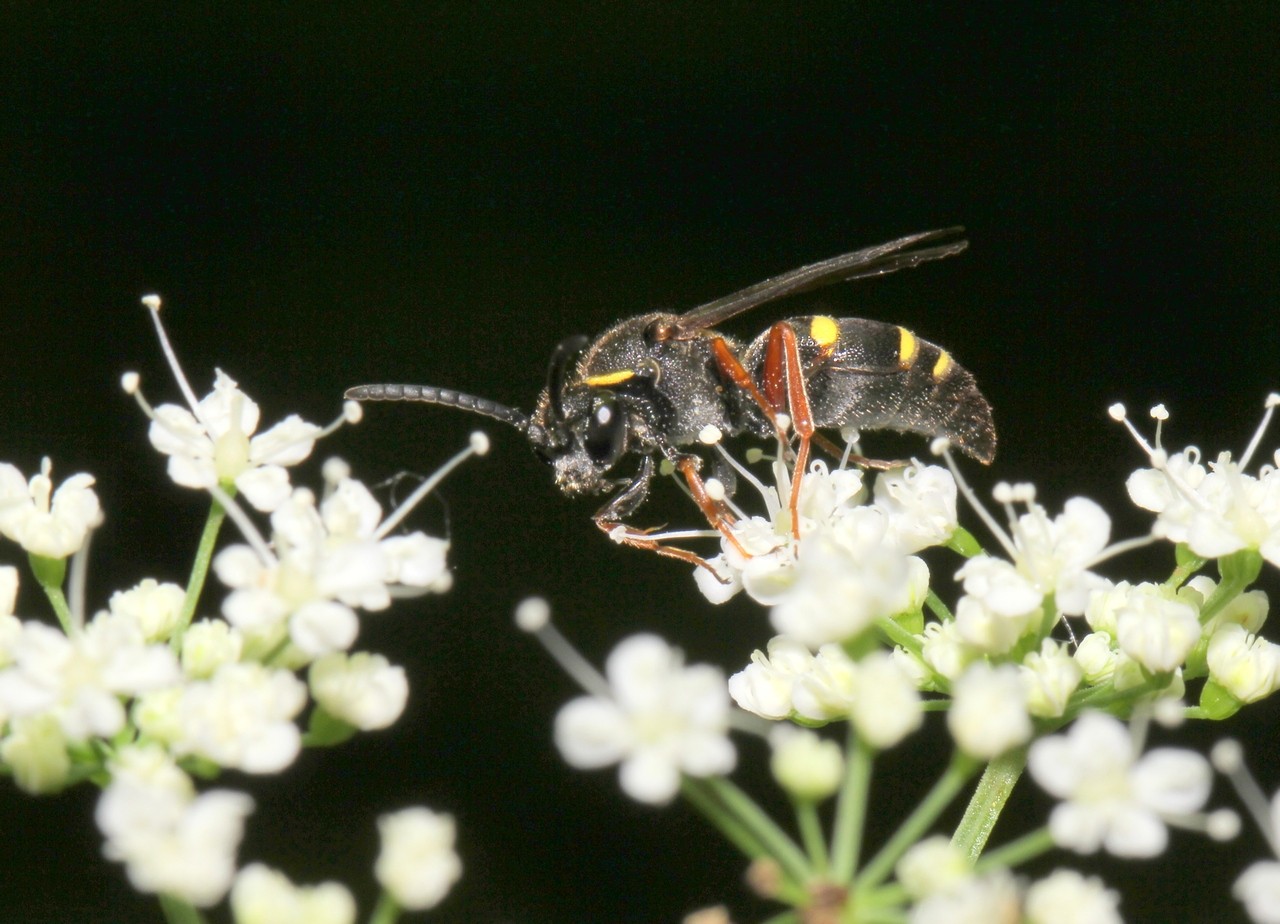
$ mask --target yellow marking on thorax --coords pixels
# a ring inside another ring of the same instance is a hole
[[[625,382],[634,377],[636,373],[632,370],[624,369],[605,373],[587,377],[583,380],[586,385],[593,387],[606,387],[615,385]]]
[[[829,348],[838,342],[840,334],[838,323],[831,316],[817,316],[812,319],[809,333],[811,338],[822,348]]]
[[[898,359],[900,368],[907,369],[913,365],[919,350],[918,342],[915,336],[907,329],[899,326],[900,339],[899,354]]]
[[[949,371],[953,363],[952,359],[947,351],[941,350],[932,370],[932,375],[935,380],[941,380]]]

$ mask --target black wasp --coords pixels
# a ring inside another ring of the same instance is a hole
[[[963,252],[962,227],[924,232],[835,257],[778,275],[682,314],[652,312],[621,321],[593,340],[580,336],[564,340],[552,354],[547,382],[531,415],[483,398],[431,386],[381,384],[352,387],[345,397],[358,400],[416,401],[458,408],[502,421],[524,433],[537,455],[553,466],[557,485],[568,496],[616,492],[593,517],[597,525],[623,543],[704,565],[693,552],[667,546],[623,524],[646,499],[659,454],[682,473],[707,520],[735,544],[728,508],[708,496],[700,473],[701,459],[681,449],[693,445],[710,425],[729,435],[785,436],[789,428],[795,437],[794,477],[790,503],[794,525],[799,486],[813,441],[838,454],[838,448],[816,431],[821,428],[887,429],[947,438],[958,449],[985,464],[993,460],[997,443],[990,408],[971,375],[943,349],[898,326],[866,319],[805,316],[779,321],[745,347],[713,327],[758,305],[830,284],[882,275]],[[628,456],[640,458],[637,471],[619,478],[613,469]],[[860,464],[883,468],[887,464],[856,457]]]

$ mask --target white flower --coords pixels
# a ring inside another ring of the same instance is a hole
[[[946,836],[936,835],[924,839],[911,847],[896,864],[895,870],[898,881],[911,897],[919,899],[932,894],[952,889],[973,876],[973,866],[965,856]]]
[[[953,700],[947,716],[948,728],[959,746],[969,755],[984,759],[991,759],[1029,740],[1033,730],[1026,704],[1026,693],[1017,667],[1005,664],[994,668],[984,662],[974,662],[953,685]]]
[[[322,657],[312,664],[309,671],[309,682],[313,697],[327,712],[355,727],[366,731],[385,728],[394,723],[403,711],[408,698],[408,685],[404,669],[390,664],[382,655],[360,652],[351,655],[336,653]]]
[[[1098,877],[1086,877],[1074,870],[1058,869],[1045,878],[1034,883],[1028,888],[1025,903],[1025,924],[1123,924],[1118,909],[1120,896],[1116,891],[1108,889]]]
[[[973,651],[984,654],[996,655],[1008,653],[1025,633],[1038,628],[1040,611],[1036,608],[1017,615],[1008,615],[991,608],[979,597],[967,595],[961,597],[956,606],[954,624],[956,633]]]
[[[1244,871],[1234,884],[1232,890],[1233,896],[1244,904],[1247,912],[1255,924],[1280,924],[1280,862],[1270,860],[1255,862]]]
[[[1027,695],[1028,712],[1035,717],[1057,718],[1063,715],[1070,697],[1078,687],[1083,677],[1083,670],[1068,651],[1065,645],[1050,639],[1044,639],[1039,652],[1030,652],[1023,659],[1020,669]]]
[[[110,859],[123,862],[132,885],[142,892],[171,894],[201,908],[220,902],[230,885],[235,872],[235,854],[243,833],[244,818],[253,808],[252,800],[244,794],[219,789],[196,796],[188,780],[185,787],[124,771],[116,773],[98,801],[95,818],[106,839],[103,852]]]
[[[1163,852],[1168,836],[1164,819],[1198,811],[1207,799],[1212,781],[1209,763],[1195,752],[1169,748],[1155,749],[1138,759],[1127,728],[1117,719],[1097,712],[1083,714],[1065,735],[1054,735],[1036,741],[1029,750],[1028,769],[1039,785],[1062,802],[1051,813],[1049,825],[1055,844],[1082,853],[1093,853],[1101,847],[1113,855],[1125,857],[1150,857]]]
[[[1180,667],[1201,636],[1199,614],[1195,607],[1177,598],[1169,591],[1159,585],[1144,583],[1132,588],[1115,614],[1117,640],[1120,650],[1152,672],[1165,673]]]
[[[11,645],[12,666],[0,671],[0,712],[17,717],[49,712],[56,717],[69,741],[81,741],[92,735],[110,737],[124,728],[125,712],[121,698],[168,686],[181,680],[176,659],[165,645],[147,643],[137,623],[129,617],[101,612],[82,631],[70,638],[51,626],[35,622],[23,623],[21,635]]]
[[[25,792],[35,794],[56,792],[66,783],[71,767],[71,760],[67,751],[67,742],[57,721],[52,715],[45,713],[18,719],[12,722],[7,735],[0,744],[0,757],[11,773],[17,786]]]
[[[836,742],[822,739],[814,732],[788,725],[780,725],[773,728],[770,735],[772,750],[770,766],[773,775],[783,789],[796,798],[815,802],[829,797],[839,788],[844,772],[844,760],[841,748]]]
[[[290,415],[271,429],[255,436],[259,421],[259,408],[228,375],[217,369],[213,391],[198,403],[195,412],[169,403],[156,408],[148,435],[155,449],[169,456],[168,474],[179,485],[206,490],[216,485],[231,483],[257,509],[268,513],[289,497],[290,487],[285,466],[294,465],[308,457],[322,428],[302,420],[298,415]]]
[[[922,900],[912,908],[908,919],[911,924],[1018,924],[1020,904],[1016,883],[1009,871],[997,869],[985,875],[966,878],[951,888],[935,892]]]
[[[256,663],[228,663],[219,668],[210,680],[194,682],[185,688],[179,704],[182,734],[174,744],[175,753],[197,753],[224,767],[236,768],[249,773],[275,773],[292,763],[301,747],[300,733],[293,720],[307,703],[306,686],[289,671],[271,669]]]
[[[349,890],[340,883],[327,882],[311,887],[294,885],[285,875],[256,862],[244,868],[237,874],[231,890],[230,903],[236,924],[355,924],[357,910],[354,899]]]
[[[924,661],[931,669],[949,680],[955,681],[975,659],[980,657],[980,653],[963,639],[955,620],[944,623],[930,622],[925,625],[924,630],[921,654]]]
[[[767,643],[767,654],[756,649],[751,656],[751,664],[728,679],[728,690],[733,699],[742,709],[767,719],[784,719],[792,712],[793,687],[812,665],[814,657],[808,648],[797,640],[783,636],[776,636]]]
[[[1096,684],[1104,682],[1112,677],[1118,655],[1113,646],[1113,638],[1107,631],[1096,631],[1081,639],[1073,657],[1083,672],[1083,679],[1090,684]]]
[[[984,554],[969,559],[957,572],[956,577],[964,582],[965,593],[991,612],[1025,624],[1028,618],[1039,614],[1043,593],[1027,576],[1019,572],[1013,563]]]
[[[1262,637],[1249,634],[1241,624],[1228,623],[1221,626],[1210,639],[1207,651],[1207,661],[1211,679],[1242,703],[1256,702],[1274,693],[1280,686],[1280,647]]]
[[[852,675],[852,693],[849,714],[861,737],[874,747],[883,749],[895,745],[908,734],[919,728],[923,721],[923,709],[918,691],[911,678],[892,655],[883,651],[873,651],[858,661]]]
[[[827,721],[848,717],[856,696],[855,679],[860,669],[842,647],[834,642],[821,646],[806,668],[803,674],[796,679],[791,698],[794,711],[804,718],[816,721]]]
[[[101,522],[102,516],[99,501],[92,487],[95,478],[83,473],[73,475],[54,491],[51,476],[51,461],[46,457],[42,462],[41,471],[28,482],[17,468],[7,463],[0,464],[0,533],[18,544],[29,553],[48,558],[60,559],[69,557],[81,548],[89,531]]]
[[[579,698],[562,707],[555,720],[555,741],[566,761],[579,769],[590,769],[620,762],[620,781],[623,791],[636,800],[651,803],[667,803],[677,792],[681,773],[696,777],[728,773],[735,766],[736,754],[727,734],[729,699],[721,671],[709,665],[683,666],[681,654],[655,635],[637,635],[622,641],[605,662],[611,695]]]
[[[1261,590],[1249,590],[1237,595],[1204,623],[1204,635],[1207,639],[1222,625],[1229,623],[1239,624],[1252,634],[1259,633],[1266,621],[1269,608],[1269,599],[1267,593]],[[1204,602],[1210,598],[1218,586],[1213,579],[1204,575],[1197,575],[1186,583],[1183,593],[1194,593],[1199,595],[1198,607],[1202,609]]]
[[[11,565],[0,565],[0,616],[12,616],[15,610],[19,581],[18,569]],[[4,650],[0,647],[0,660],[3,659]]]
[[[462,874],[461,862],[454,849],[455,825],[452,816],[435,813],[423,807],[415,807],[380,817],[378,822],[381,840],[381,850],[375,865],[375,874],[379,882],[401,906],[411,911],[424,910],[438,905]]]
[[[127,614],[136,621],[148,641],[166,641],[177,626],[185,596],[185,589],[173,583],[160,583],[148,577],[130,590],[114,592],[109,600],[110,612]]]
[[[890,515],[890,533],[896,543],[904,552],[914,553],[928,547],[943,544],[950,538],[958,525],[957,508],[957,486],[951,473],[946,468],[914,462],[908,466],[879,473],[875,483],[873,504]]]
[[[188,677],[200,679],[211,677],[221,665],[239,660],[244,647],[244,639],[240,633],[222,619],[207,619],[193,623],[182,636],[181,660],[184,671]]]

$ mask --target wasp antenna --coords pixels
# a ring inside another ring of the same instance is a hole
[[[448,389],[430,386],[391,384],[368,384],[352,387],[345,391],[344,398],[359,401],[401,401],[427,403],[455,408],[484,416],[509,424],[523,432],[528,428],[529,418],[525,413],[490,400]]]

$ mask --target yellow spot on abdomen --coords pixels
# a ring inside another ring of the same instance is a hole
[[[952,360],[947,351],[941,350],[932,370],[932,375],[935,380],[940,380],[947,374],[952,365]]]
[[[899,327],[900,341],[898,361],[901,368],[905,370],[912,366],[918,354],[918,343],[914,335],[907,329]]]
[[[636,373],[633,370],[624,369],[587,377],[584,380],[584,384],[594,387],[606,387],[619,384],[628,380],[634,377]]]
[[[838,341],[840,336],[838,323],[831,316],[817,316],[812,319],[809,334],[819,347],[826,348],[832,346]]]

